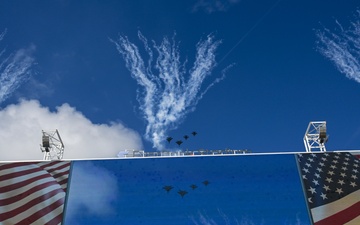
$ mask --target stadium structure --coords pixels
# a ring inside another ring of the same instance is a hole
[[[106,159],[62,160],[64,148],[59,132],[43,132],[43,136],[41,148],[44,152],[44,161],[0,162],[0,224],[6,225],[21,224],[130,224],[288,224],[312,224],[321,225],[360,224],[360,173],[359,151],[327,151],[325,145],[328,138],[326,131],[326,122],[310,122],[304,137],[305,152],[253,153],[247,150],[215,150],[146,152],[138,150],[126,150],[119,153],[118,158]]]

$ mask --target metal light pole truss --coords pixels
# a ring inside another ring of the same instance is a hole
[[[318,122],[310,122],[308,126],[303,139],[306,150],[306,152],[312,152],[313,149],[317,149],[321,151],[321,152],[325,152],[326,151],[325,144],[326,143],[328,139],[328,135],[326,133],[326,121],[320,121]]]
[[[63,157],[64,149],[64,145],[57,129],[54,131],[42,131],[42,143],[40,146],[42,152],[44,152],[44,160],[61,160]]]

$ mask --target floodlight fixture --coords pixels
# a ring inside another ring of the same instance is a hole
[[[312,150],[317,149],[322,152],[326,152],[325,144],[328,140],[328,137],[326,129],[326,121],[321,121],[317,122],[310,122],[308,126],[303,139],[306,151],[307,152],[312,152]]]
[[[42,139],[42,146],[45,150],[45,152],[49,152],[50,144],[50,137],[46,135],[43,134]]]
[[[54,131],[42,131],[42,143],[40,146],[41,151],[44,152],[44,160],[61,160],[63,157],[64,149],[64,145],[57,129]]]

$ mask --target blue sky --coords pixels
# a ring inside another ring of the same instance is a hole
[[[359,38],[352,30],[351,23],[359,20],[359,1],[278,1],[272,0],[250,1],[225,0],[147,1],[142,0],[130,1],[15,1],[0,1],[0,31],[4,34],[0,44],[0,50],[5,50],[0,59],[6,66],[15,63],[15,69],[26,68],[23,77],[16,78],[18,85],[12,86],[0,103],[0,118],[2,125],[0,145],[23,150],[23,146],[29,146],[34,153],[24,153],[7,159],[40,158],[42,153],[37,150],[40,143],[41,129],[59,129],[65,143],[65,157],[73,158],[90,157],[113,157],[116,152],[125,148],[140,148],[150,151],[155,150],[152,138],[145,139],[149,121],[144,116],[136,96],[143,91],[126,66],[125,60],[116,47],[120,36],[137,46],[141,57],[146,63],[149,57],[138,35],[139,31],[146,38],[156,57],[152,39],[159,46],[165,36],[176,42],[181,66],[186,60],[184,77],[188,80],[195,61],[197,42],[206,40],[209,34],[213,35],[213,42],[222,41],[213,52],[215,60],[196,95],[195,100],[215,81],[213,85],[198,102],[182,109],[185,113],[178,116],[172,124],[163,128],[163,137],[171,136],[175,139],[169,144],[161,139],[163,148],[178,148],[174,141],[183,139],[182,149],[250,149],[254,152],[304,151],[302,139],[309,122],[326,120],[330,138],[327,146],[328,150],[345,149],[357,149],[360,144],[359,98],[360,94],[360,84],[337,65],[317,34],[329,30],[325,35],[331,38],[335,33],[341,41],[344,33]],[[349,47],[355,61],[351,64],[354,76],[359,75],[359,52],[349,38],[343,48]],[[222,81],[215,83],[223,76],[222,71],[231,65]],[[152,65],[153,75],[159,76],[158,70]],[[183,140],[184,134],[191,136],[187,141]],[[5,74],[14,78],[16,72]],[[14,57],[21,52],[23,59]],[[188,90],[190,84],[185,84],[184,90]],[[196,131],[198,135],[192,136],[191,131]],[[29,69],[23,64],[31,63]],[[2,77],[6,71],[1,67]],[[1,83],[3,92],[6,83]],[[60,119],[67,117],[67,123]],[[72,154],[76,150],[80,154]],[[17,141],[21,137],[22,142]]]

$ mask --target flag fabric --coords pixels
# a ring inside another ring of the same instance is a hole
[[[3,163],[0,164],[0,224],[4,225],[41,224],[46,224],[50,225],[57,224],[61,224],[66,191],[70,167],[70,162],[62,161],[50,161],[48,162],[33,162]]]
[[[325,153],[313,153],[297,154],[298,163],[308,207],[309,207],[312,220],[314,225],[341,225],[345,224],[349,225],[356,224],[360,224],[360,173],[360,163],[359,159],[350,153],[342,152],[330,152]]]

